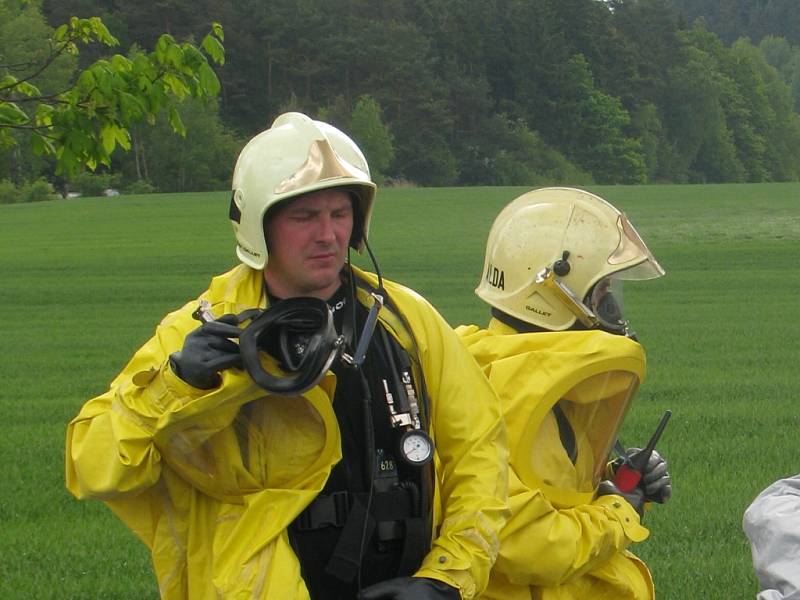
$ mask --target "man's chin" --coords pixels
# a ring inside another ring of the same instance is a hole
[[[340,272],[338,271],[328,273],[321,273],[316,277],[307,282],[308,283],[307,288],[310,294],[319,297],[332,295],[337,290],[341,284]]]

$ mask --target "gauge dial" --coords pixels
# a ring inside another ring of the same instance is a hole
[[[430,437],[424,431],[418,430],[410,430],[403,435],[400,442],[401,450],[401,456],[410,464],[416,466],[421,466],[426,464],[432,459],[433,453],[433,443]]]

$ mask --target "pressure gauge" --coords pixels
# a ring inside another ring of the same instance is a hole
[[[422,466],[428,463],[433,457],[433,443],[428,434],[421,430],[415,429],[411,429],[403,434],[400,441],[400,445],[401,455],[406,462],[413,466]]]

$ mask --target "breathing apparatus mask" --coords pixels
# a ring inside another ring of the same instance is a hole
[[[236,315],[237,324],[249,322],[238,335],[243,365],[253,380],[262,388],[277,395],[290,396],[301,394],[317,385],[331,366],[341,350],[344,340],[335,330],[331,308],[323,300],[310,297],[297,297],[279,301],[266,309],[250,309]],[[206,300],[201,302],[193,317],[202,322],[209,322],[215,319]],[[260,354],[262,350],[274,358],[283,373],[276,375],[265,369]]]
[[[244,367],[255,383],[266,390],[277,395],[290,396],[304,393],[319,383],[338,357],[347,365],[358,369],[364,360],[369,342],[377,322],[377,313],[383,305],[382,296],[373,293],[375,301],[354,352],[350,354],[345,351],[345,337],[336,333],[331,309],[325,301],[311,297],[297,297],[278,301],[266,309],[250,309],[235,316],[239,324],[249,322],[238,335],[241,356]],[[262,351],[274,358],[284,374],[274,374],[265,368],[260,355]],[[203,322],[215,320],[204,300],[192,316]]]
[[[623,314],[623,288],[621,280],[613,278],[604,278],[595,285],[587,296],[585,302],[595,314],[600,328],[616,333],[625,334],[629,332],[629,325]]]
[[[316,298],[300,297],[279,301],[253,318],[240,335],[240,349],[244,366],[254,381],[266,390],[279,395],[296,395],[305,392],[318,384],[339,353],[343,340],[335,331],[331,310],[325,302]],[[285,374],[280,376],[267,372],[259,356],[261,349],[274,357]]]

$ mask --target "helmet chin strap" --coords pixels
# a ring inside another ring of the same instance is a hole
[[[363,237],[363,242],[373,264],[378,280],[377,291],[370,293],[374,301],[370,309],[366,320],[358,339],[352,354],[342,352],[342,361],[347,365],[359,369],[366,357],[366,353],[375,330],[379,311],[383,307],[386,296],[383,286],[383,280],[379,266],[366,237]],[[349,286],[351,298],[350,305],[352,323],[355,323],[355,315],[356,297],[354,277],[350,269],[349,278]],[[349,247],[347,264],[349,269],[351,264]]]
[[[370,246],[366,237],[364,235],[363,240],[364,245],[367,250],[375,270],[376,275],[378,280],[378,290],[382,292],[384,288],[383,287],[383,283],[381,271],[374,254]]]
[[[575,316],[580,323],[587,329],[601,329],[610,333],[627,336],[635,340],[635,335],[629,328],[628,322],[624,319],[619,305],[613,295],[609,292],[603,295],[596,304],[591,301],[592,291],[588,293],[585,301],[581,301],[570,288],[557,277],[553,268],[547,267],[537,274],[536,283],[543,285],[552,291],[556,296]]]
[[[550,267],[546,267],[537,274],[535,282],[542,285],[552,291],[556,296],[576,317],[582,324],[588,328],[598,327],[600,324],[596,314],[585,305],[568,286],[558,279],[554,270]]]

